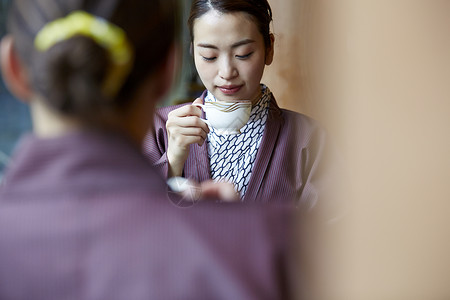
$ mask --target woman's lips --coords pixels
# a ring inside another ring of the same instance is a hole
[[[220,86],[217,88],[219,88],[221,92],[228,95],[230,94],[234,94],[238,92],[241,88],[241,86]]]

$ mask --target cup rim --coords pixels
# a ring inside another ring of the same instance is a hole
[[[204,100],[205,105],[207,103],[217,103],[215,102],[224,103],[235,103],[250,104],[252,103],[251,100],[242,100],[236,99],[238,100],[225,100],[227,101],[222,100],[210,101]]]

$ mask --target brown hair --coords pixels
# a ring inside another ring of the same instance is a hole
[[[95,119],[95,114],[103,110],[119,109],[127,105],[136,90],[150,74],[156,70],[164,60],[178,33],[178,27],[176,23],[178,19],[176,0],[48,0],[44,1],[28,0],[17,0],[12,3],[8,23],[8,30],[14,37],[16,50],[20,58],[29,69],[31,86],[47,101],[49,106],[63,113],[87,119]],[[45,52],[38,52],[34,46],[34,39],[41,28],[49,22],[64,17],[77,9],[105,19],[123,29],[134,50],[134,62],[130,72],[114,99],[108,99],[102,92],[101,85],[107,74],[111,63],[107,51],[92,39],[84,36],[76,35],[66,40],[59,42]]]
[[[271,46],[270,31],[270,24],[272,20],[272,13],[271,8],[267,0],[194,0],[192,4],[188,23],[191,39],[193,42],[193,31],[194,21],[211,10],[215,10],[221,13],[225,13],[242,12],[246,13],[250,16],[257,26],[264,39],[265,47],[268,48]]]

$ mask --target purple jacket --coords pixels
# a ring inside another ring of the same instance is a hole
[[[252,173],[243,202],[294,201],[299,205],[310,207],[317,202],[319,189],[318,185],[322,154],[325,144],[324,132],[314,120],[302,114],[279,108],[272,95],[266,126],[253,168]],[[147,136],[144,145],[144,152],[165,177],[167,177],[168,165],[166,153],[168,137],[165,125],[170,111],[180,106],[161,107],[156,112],[154,128]],[[190,146],[190,152],[184,167],[184,177],[191,178],[200,182],[211,178],[207,148],[206,142],[201,147],[196,144]]]
[[[31,136],[23,141],[7,171],[0,190],[0,299],[219,299],[285,299],[286,289],[285,283],[289,230],[289,211],[279,206],[228,204],[205,202],[183,208],[176,206],[176,195],[168,195],[165,183],[142,154],[122,137],[96,133],[77,133],[66,137],[44,140]]]

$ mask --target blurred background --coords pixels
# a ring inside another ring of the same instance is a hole
[[[276,41],[274,64],[266,70],[265,82],[269,85],[282,106],[313,116],[327,127],[342,156],[349,180],[345,200],[348,206],[347,216],[339,223],[315,227],[319,239],[315,248],[316,258],[314,271],[318,273],[315,284],[316,297],[309,295],[308,299],[376,300],[381,299],[450,299],[450,183],[450,19],[450,0],[290,0],[278,1],[272,0]]]
[[[8,163],[10,155],[20,135],[25,132],[31,129],[31,123],[28,109],[26,105],[15,100],[7,90],[2,79],[0,81],[0,178],[6,164]],[[0,36],[2,37],[5,32],[5,25],[7,8],[11,0],[0,0]]]
[[[392,299],[450,299],[450,183],[450,18],[450,0],[285,0],[281,1],[269,0],[274,13],[275,55],[273,64],[266,69],[263,82],[269,86],[281,107],[304,113],[316,118],[328,129],[340,152],[350,181],[345,198],[349,208],[347,217],[341,223],[315,228],[321,241],[316,244],[317,275],[314,294],[309,299],[351,300]],[[30,129],[29,115],[26,107],[12,99],[1,83],[0,88],[0,173],[21,133]],[[162,105],[191,101],[204,89],[196,76],[188,50],[189,40],[186,29],[183,36],[185,44],[183,67],[178,86]],[[5,9],[10,1],[0,0],[0,33],[4,32]],[[182,5],[187,9],[191,1],[183,0]]]

